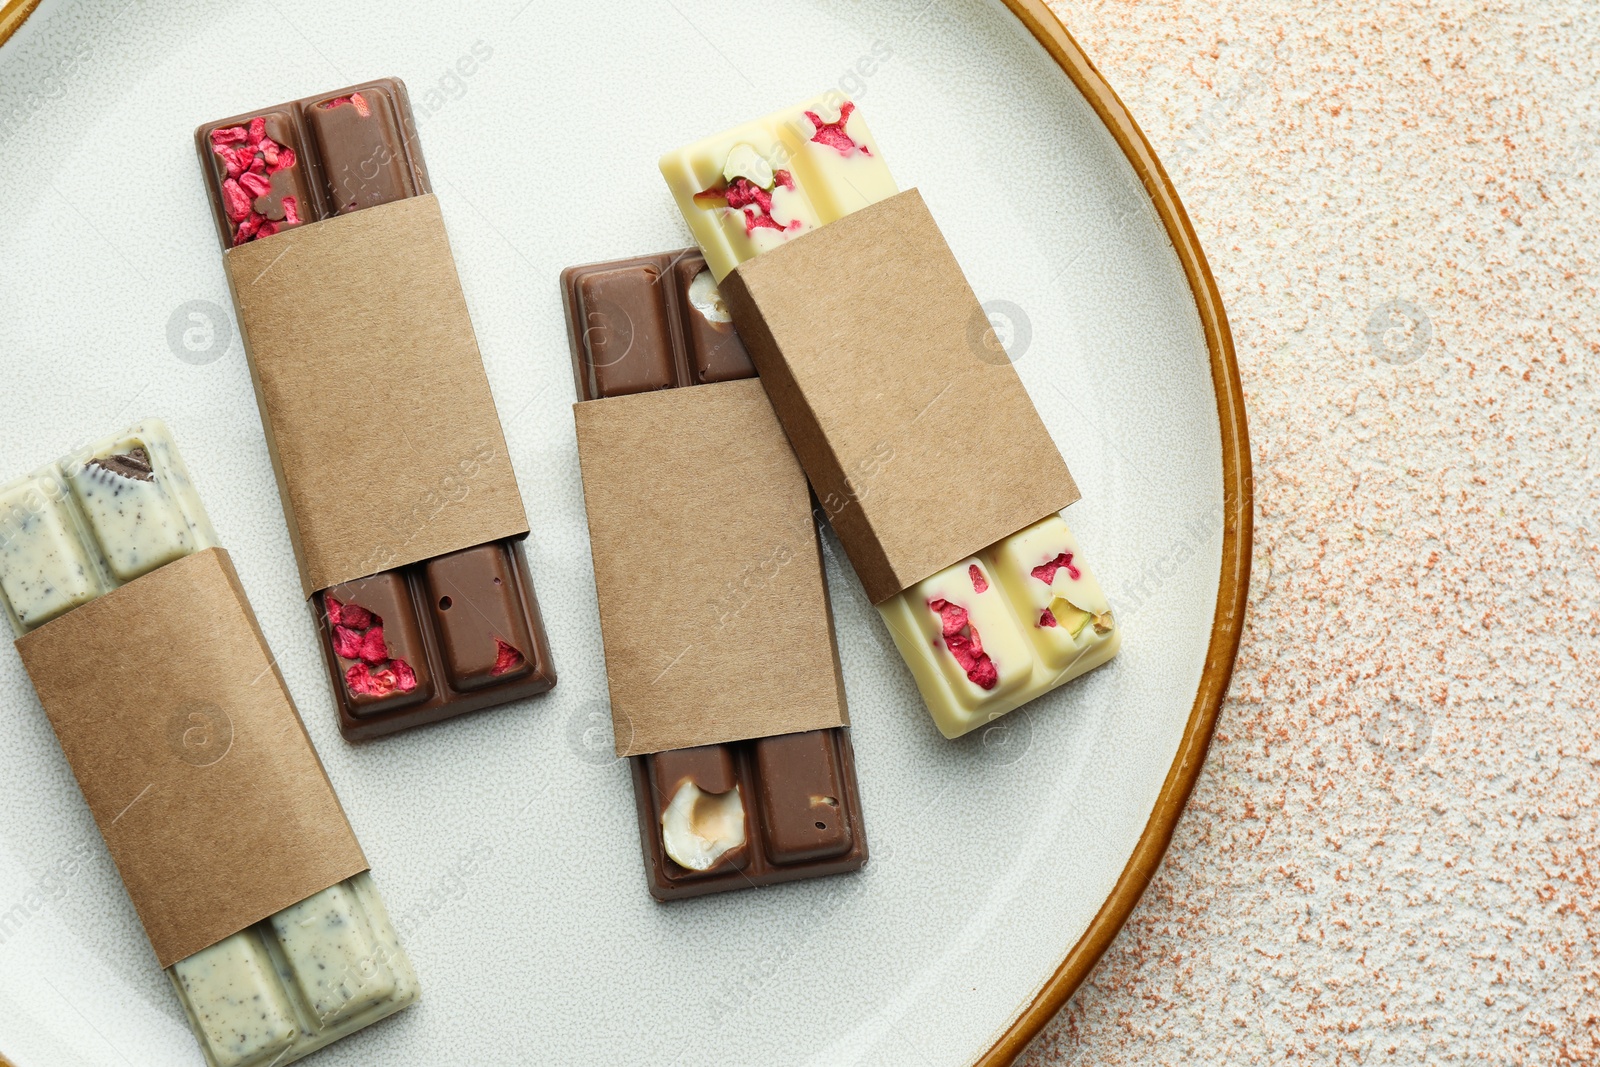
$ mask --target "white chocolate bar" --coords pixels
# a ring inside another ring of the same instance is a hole
[[[336,885],[174,965],[168,972],[211,1067],[282,1067],[412,1004],[420,994],[417,978],[400,944],[370,874],[364,873]]]
[[[369,874],[365,873],[325,890],[175,964],[167,970],[211,1067],[281,1067],[416,1001],[419,986]],[[18,637],[168,563],[219,544],[205,509],[164,423],[148,420],[0,489],[0,600]]]
[[[1078,544],[1061,516],[1051,516],[928,578],[878,606],[938,728],[946,737],[957,738],[1113,658],[1120,645],[1120,634],[1104,594],[1082,557]]]
[[[219,543],[166,425],[158,420],[147,420],[116,436],[96,443],[0,489],[0,599],[18,636],[176,559]]]
[[[740,263],[899,191],[872,135],[852,102],[837,93],[830,93],[662,156],[660,168],[717,282]]]
[[[1121,639],[1105,599],[1064,520],[1053,515],[928,578],[878,605],[940,731],[953,739],[1112,659]],[[664,155],[659,167],[718,282],[743,261],[899,192],[866,123],[851,102],[832,93]],[[757,193],[746,187],[728,197],[739,179],[770,195],[770,212],[743,202]],[[1034,572],[1064,554],[1072,559],[1044,581]]]

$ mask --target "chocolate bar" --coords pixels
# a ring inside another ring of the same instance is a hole
[[[1120,634],[1104,596],[1066,523],[1055,513],[905,587],[889,585],[890,597],[873,597],[937,725],[946,737],[958,737],[1111,659],[1120,645]],[[900,194],[875,139],[853,103],[831,94],[664,155],[659,167],[719,282],[745,262]],[[794,409],[778,404],[792,439],[827,438],[788,413]],[[839,463],[837,454],[821,460],[802,450],[813,485],[838,471],[821,469],[822,463]],[[842,493],[838,512],[867,500],[867,494]],[[794,367],[785,365],[782,377],[794,391]],[[849,549],[854,541],[844,523],[835,521]],[[930,408],[919,400],[914,424]],[[881,544],[873,544],[866,554],[882,556]],[[882,378],[873,378],[873,388],[884,390]]]
[[[0,489],[0,599],[18,638],[159,567],[220,543],[164,423],[149,419],[117,437],[94,445]]]
[[[357,741],[511,702],[550,690],[556,678],[525,555],[517,538],[472,547],[317,591],[312,602],[346,740]],[[223,246],[236,247],[317,222],[427,194],[431,191],[405,88],[397,79],[384,79],[202,126],[196,136]]]
[[[859,870],[868,857],[849,731],[841,727],[633,756],[630,760],[650,891],[660,901]],[[756,372],[730,321],[702,255],[690,250],[567,269],[561,276],[578,395],[585,401],[753,378]]]
[[[403,950],[370,874],[361,873],[173,965],[167,970],[194,1033],[200,1039],[209,1067],[278,1067],[295,1061],[414,1003],[421,992],[415,973]]]
[[[211,1067],[244,1067],[289,1063],[409,1005],[418,997],[418,983],[369,873],[361,872],[171,964],[167,971]],[[164,423],[149,420],[0,489],[0,600],[19,638],[159,569],[216,546],[218,542],[196,490]]]

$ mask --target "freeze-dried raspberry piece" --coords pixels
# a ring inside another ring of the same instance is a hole
[[[390,662],[396,677],[396,688],[400,693],[409,692],[415,689],[418,683],[413,668],[404,660],[397,659]]]
[[[855,109],[853,102],[847,101],[841,106],[839,119],[832,123],[823,123],[817,113],[806,110],[805,117],[817,128],[810,141],[832,147],[847,157],[857,149],[864,155],[871,155],[870,149],[853,141],[845,130],[849,118]]]
[[[343,625],[335,625],[332,630],[332,644],[335,654],[341,658],[354,660],[362,658],[363,636],[360,632]]]
[[[1034,568],[1030,572],[1031,576],[1049,585],[1054,583],[1057,572],[1064,567],[1073,581],[1081,578],[1081,572],[1073,563],[1073,554],[1069,552],[1062,552],[1054,559]]]
[[[265,136],[265,116],[258,116],[250,120],[248,131],[248,142],[252,145],[259,145]]]
[[[238,186],[253,197],[265,196],[271,190],[271,184],[269,180],[264,174],[251,170],[241,175],[237,182]]]
[[[210,138],[214,148],[226,145],[234,145],[243,143],[248,140],[248,131],[242,126],[215,129],[211,132]]]
[[[959,633],[969,625],[968,614],[965,609],[942,599],[937,599],[929,602],[928,607],[941,617],[942,635],[946,637]]]
[[[495,664],[491,671],[491,675],[498,676],[520,668],[526,661],[523,653],[496,637],[497,655]]]
[[[782,224],[769,215],[756,213],[749,209],[745,209],[743,213],[745,220],[746,235],[750,236],[756,228],[767,228],[777,230],[781,232],[802,229],[802,223],[798,220],[794,220],[787,225]]]
[[[229,219],[236,223],[242,222],[250,213],[252,199],[238,181],[230,177],[222,184],[222,189],[225,211]]]
[[[264,216],[258,214],[252,211],[239,225],[235,233],[234,244],[235,246],[245,243],[254,237],[265,220]]]
[[[376,665],[389,660],[389,654],[381,625],[375,625],[361,637],[358,653],[358,657],[365,662]]]
[[[967,610],[942,599],[936,599],[928,602],[928,607],[940,616],[942,633],[946,646],[965,672],[969,680],[986,690],[992,689],[998,682],[997,667],[983,650],[979,633],[971,626]]]
[[[1038,624],[1041,627],[1057,627],[1059,624],[1052,611],[1048,608],[1043,610],[1040,616]]]
[[[340,606],[342,617],[339,622],[356,630],[365,630],[379,622],[376,616],[367,609],[355,604],[344,604]],[[336,605],[340,603],[330,597],[327,602],[331,605]]]
[[[320,105],[323,109],[330,109],[349,104],[354,106],[360,118],[366,118],[370,116],[370,106],[359,92],[347,96],[335,98]]]
[[[381,697],[390,695],[396,690],[398,683],[396,673],[390,669],[372,670],[367,663],[362,662],[354,665],[346,672],[346,683],[353,694],[357,695]]]
[[[284,223],[287,225],[298,225],[301,221],[298,215],[297,199],[293,197],[283,197],[282,202],[285,214]]]
[[[744,177],[737,177],[726,189],[726,201],[729,207],[741,210],[755,203],[765,214],[770,215],[772,211],[772,194]]]
[[[985,592],[988,588],[988,583],[981,569],[977,564],[969,565],[969,576],[975,592],[980,594]]]
[[[296,165],[297,159],[296,155],[292,149],[285,146],[281,146],[274,156],[266,156],[267,170],[269,174],[282,170],[291,169]]]

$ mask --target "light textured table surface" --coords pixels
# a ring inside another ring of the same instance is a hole
[[[1180,191],[1227,301],[1249,407],[1258,501],[1251,618],[1208,763],[1163,866],[1121,936],[1024,1065],[1600,1063],[1600,899],[1597,534],[1600,512],[1595,471],[1597,344],[1594,249],[1600,234],[1595,54],[1600,50],[1600,6],[1579,2],[1079,0],[1056,9],[1140,121]]]

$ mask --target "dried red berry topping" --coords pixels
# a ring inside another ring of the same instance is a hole
[[[948,649],[965,672],[968,679],[985,690],[993,689],[998,680],[997,667],[983,650],[979,634],[971,624],[966,609],[942,599],[929,600],[928,607],[941,617],[942,636]]]
[[[213,151],[222,162],[226,175],[222,185],[224,211],[233,229],[233,245],[277,234],[283,227],[301,224],[297,204],[292,207],[293,198],[284,198],[281,210],[270,202],[272,188],[271,175],[294,167],[297,161],[295,151],[266,135],[266,118],[258,116],[247,125],[213,130],[210,135]]]
[[[855,108],[853,102],[847,101],[841,106],[839,119],[832,123],[823,123],[816,112],[806,111],[804,116],[817,128],[811,141],[834,148],[843,155],[848,156],[856,150],[870,157],[871,153],[867,147],[854,141],[846,132],[845,127]]]
[[[981,569],[977,564],[969,565],[969,576],[975,592],[981,594],[987,591],[989,584]]]
[[[490,674],[494,676],[503,675],[519,668],[527,661],[522,652],[496,637],[497,653],[496,662]]]
[[[365,632],[361,638],[358,658],[367,663],[375,665],[384,663],[390,658],[385,640],[382,625],[377,625]]]
[[[360,92],[346,96],[334,98],[319,105],[322,109],[331,109],[346,105],[353,105],[360,118],[366,118],[370,116],[370,106]]]
[[[341,658],[355,660],[362,659],[362,635],[359,631],[340,625],[335,625],[332,629],[332,643],[335,654]]]
[[[225,211],[229,220],[237,224],[243,222],[251,212],[251,198],[234,178],[230,178],[223,181],[222,192]]]
[[[395,669],[387,668],[374,671],[365,662],[354,664],[345,674],[347,685],[352,693],[359,696],[385,697],[398,692],[410,691],[401,687],[399,677]],[[415,679],[408,666],[407,671],[411,681],[411,688],[415,688]]]
[[[413,691],[419,685],[413,668],[404,660],[390,657],[383,631],[382,618],[358,605],[343,603],[331,596],[326,596],[325,607],[331,630],[332,647],[337,657],[357,661],[345,671],[345,682],[352,695],[381,697]]]
[[[1038,624],[1041,627],[1056,627],[1059,625],[1057,620],[1050,609],[1044,609],[1040,616]]]
[[[759,214],[747,208],[744,212],[746,236],[751,235],[755,229],[762,228],[774,229],[781,232],[802,229],[802,223],[798,220],[794,220],[786,225],[780,223],[770,215],[764,214]]]
[[[410,692],[417,687],[418,682],[414,671],[406,661],[397,659],[390,663],[396,677],[396,689],[401,692]]]
[[[1057,573],[1060,569],[1065,568],[1072,580],[1080,580],[1081,572],[1073,563],[1073,553],[1067,552],[1062,552],[1054,559],[1034,568],[1030,572],[1031,576],[1049,585],[1053,584]]]
[[[693,199],[696,205],[707,210],[724,207],[742,211],[745,219],[745,230],[747,238],[757,227],[783,231],[801,230],[804,226],[798,219],[783,225],[772,217],[773,201],[772,190],[764,189],[741,175],[728,184],[719,183],[694,195]],[[792,174],[786,170],[775,170],[774,175],[774,188],[781,186],[792,191],[796,188]]]
[[[729,184],[725,191],[725,199],[730,208],[740,209],[756,204],[764,214],[770,215],[772,210],[772,194],[744,177],[737,177]]]

